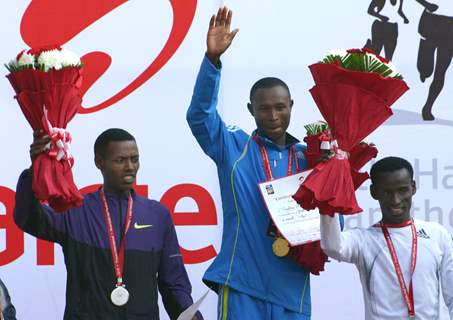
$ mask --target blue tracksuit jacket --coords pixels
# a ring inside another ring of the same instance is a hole
[[[247,133],[237,127],[225,125],[216,109],[220,82],[220,71],[205,56],[198,75],[190,107],[187,113],[187,119],[193,134],[205,153],[214,160],[217,166],[223,207],[223,232],[221,250],[204,275],[205,283],[227,285],[234,289],[252,296],[281,306],[304,315],[309,319],[311,313],[309,273],[297,265],[290,257],[277,258],[272,251],[273,238],[266,235],[270,219],[257,184],[266,180],[258,144]],[[269,156],[274,178],[286,176],[290,145],[296,145],[296,153],[300,168],[306,168],[306,162],[302,153],[305,147],[289,135],[290,144],[283,147],[276,145],[266,138],[261,137]],[[295,165],[293,161],[293,171],[295,174]]]

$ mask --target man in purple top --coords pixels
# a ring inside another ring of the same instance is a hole
[[[168,210],[159,202],[142,197],[134,192],[133,187],[139,167],[139,154],[135,138],[123,129],[108,129],[97,138],[94,148],[96,166],[102,173],[104,182],[100,190],[86,195],[81,207],[68,210],[64,213],[55,213],[50,207],[40,204],[35,197],[32,188],[32,178],[29,169],[23,172],[18,181],[14,214],[16,224],[24,231],[39,238],[58,243],[62,246],[67,272],[65,320],[81,319],[88,320],[130,320],[159,319],[158,302],[158,289],[161,295],[166,311],[171,319],[176,319],[180,313],[192,304],[191,287],[181,256],[174,226]],[[32,164],[37,155],[45,151],[45,147],[51,139],[37,131],[30,149]],[[202,320],[201,313],[193,318]]]

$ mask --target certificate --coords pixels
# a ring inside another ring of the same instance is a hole
[[[301,208],[297,202],[292,197],[312,170],[308,170],[293,175],[265,182],[259,184],[259,188],[272,220],[283,237],[289,242],[290,246],[296,246],[315,241],[320,240],[320,217],[318,209],[307,211]]]

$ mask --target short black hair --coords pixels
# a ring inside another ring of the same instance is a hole
[[[370,171],[370,176],[372,184],[376,184],[378,179],[378,174],[385,172],[391,172],[403,169],[406,169],[409,173],[412,181],[413,180],[414,172],[412,165],[406,160],[399,157],[391,157],[387,157],[380,160],[373,164]]]
[[[104,156],[107,149],[109,143],[113,141],[135,141],[135,137],[125,130],[118,128],[110,128],[101,133],[97,138],[94,145],[94,152],[95,156],[98,155]]]
[[[250,91],[250,101],[251,103],[253,99],[257,90],[260,89],[265,89],[272,88],[277,86],[281,86],[285,88],[287,91],[290,98],[291,98],[291,94],[288,86],[285,82],[278,78],[274,77],[266,77],[257,81],[252,87]]]

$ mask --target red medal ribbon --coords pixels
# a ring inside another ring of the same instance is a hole
[[[412,278],[415,270],[417,253],[417,238],[415,226],[413,220],[411,220],[410,223],[412,234],[412,241],[411,264],[411,273],[409,289],[408,291],[401,268],[388,230],[386,225],[381,221],[380,224],[383,233],[387,243],[392,260],[398,279],[403,297],[408,310],[410,320],[411,319],[415,318],[415,311],[414,304],[413,289]]]
[[[258,136],[255,135],[251,138],[258,144],[260,151],[263,163],[263,167],[266,177],[266,181],[270,181],[274,179],[272,173],[269,158],[266,150],[261,140]],[[295,147],[296,146],[292,145],[289,150],[288,157],[288,163],[287,176],[291,175],[292,173],[292,164],[293,158],[294,158],[296,166],[296,173],[300,172],[299,164],[296,157]]]
[[[112,257],[115,273],[117,280],[117,286],[123,286],[122,274],[123,275],[124,258],[125,246],[125,239],[126,235],[131,223],[132,218],[132,214],[133,200],[130,192],[128,198],[128,205],[126,218],[126,222],[121,243],[120,244],[119,253],[116,245],[115,235],[107,201],[105,195],[104,191],[101,187],[100,194],[103,205],[104,218],[107,228],[109,239]]]
[[[260,138],[256,134],[252,137],[259,147],[262,159],[263,164],[263,168],[266,176],[266,181],[270,181],[274,179],[272,173],[269,158],[267,152],[263,143]],[[296,169],[296,173],[300,172],[299,164],[296,157],[295,147],[293,144],[288,151],[288,161],[287,176],[292,175],[292,164],[293,158],[295,159]],[[277,229],[277,235],[281,237],[281,234]],[[273,225],[272,219],[271,224]]]

